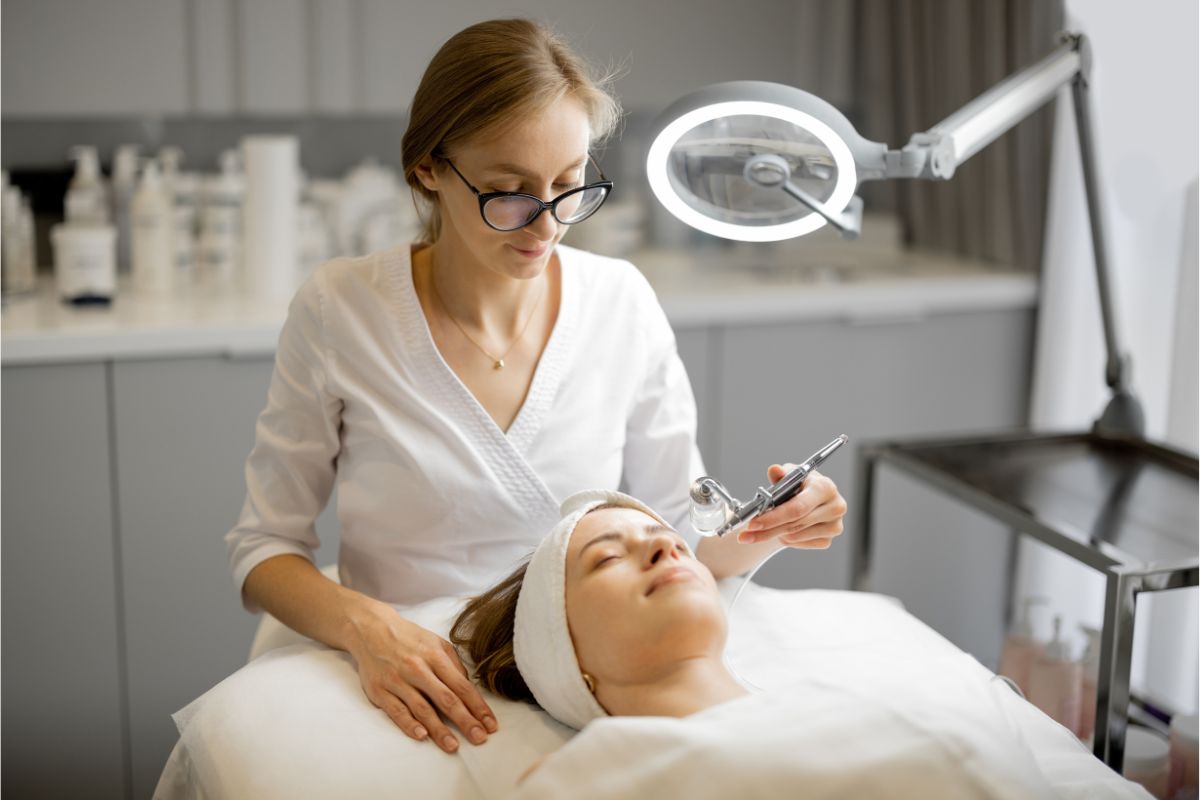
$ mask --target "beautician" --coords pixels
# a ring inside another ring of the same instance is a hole
[[[558,518],[560,500],[583,488],[624,488],[697,542],[688,521],[688,484],[705,471],[696,444],[696,404],[666,317],[645,278],[628,262],[593,255],[558,244],[568,229],[597,210],[611,189],[589,153],[618,123],[620,108],[563,42],[534,22],[503,19],[474,25],[449,39],[430,62],[415,95],[401,149],[406,178],[427,214],[423,241],[359,258],[336,259],[320,267],[294,297],[280,338],[268,397],[246,465],[247,496],[238,522],[226,537],[234,577],[248,611],[266,610],[299,633],[353,655],[366,696],[409,735],[453,752],[459,745],[437,709],[478,745],[497,727],[493,716],[450,643],[402,617],[390,604],[409,605],[444,596],[478,594],[509,572]],[[841,532],[845,503],[830,479],[814,473],[799,494],[737,537],[700,540],[695,552],[717,577],[735,575],[779,547],[824,548]],[[337,486],[340,586],[314,567],[314,521]],[[771,465],[768,480],[781,478],[787,465]]]

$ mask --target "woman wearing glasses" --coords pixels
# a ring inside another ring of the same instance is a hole
[[[405,176],[427,215],[423,241],[363,257],[325,263],[297,293],[281,336],[268,398],[246,466],[247,496],[239,521],[226,537],[234,577],[247,610],[266,610],[297,631],[353,655],[364,691],[405,733],[453,753],[459,744],[439,711],[476,745],[497,729],[494,716],[448,642],[400,616],[391,604],[415,604],[434,597],[478,594],[508,572],[558,517],[559,500],[584,487],[624,487],[660,510],[687,534],[688,482],[705,471],[695,441],[696,405],[672,332],[652,290],[633,265],[559,245],[566,231],[598,211],[613,188],[589,154],[617,125],[620,109],[562,41],[534,22],[504,19],[471,26],[448,40],[430,62],[414,97],[402,146]],[[696,554],[717,577],[740,573],[780,546],[824,548],[840,533],[845,504],[831,480],[815,475],[798,496],[737,539],[703,540]],[[340,529],[339,586],[314,567],[315,519],[336,487]],[[774,464],[767,477],[778,480],[785,467]]]

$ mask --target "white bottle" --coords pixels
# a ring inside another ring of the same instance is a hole
[[[998,673],[1013,680],[1025,695],[1029,694],[1031,673],[1033,666],[1042,653],[1043,645],[1034,635],[1031,619],[1031,610],[1034,605],[1045,604],[1046,598],[1038,596],[1030,596],[1022,601],[1021,610],[1004,641]]]
[[[70,183],[65,200],[65,219],[68,224],[81,224],[104,225],[109,224],[109,205],[107,189],[100,173],[98,156],[96,148],[91,146],[77,146],[72,152],[77,161],[76,172]]]
[[[1030,676],[1030,686],[1027,699],[1073,733],[1078,729],[1080,701],[1082,685],[1080,664],[1071,658],[1068,646],[1061,638],[1062,616],[1057,614],[1054,619],[1054,632],[1052,640],[1047,644],[1042,655],[1033,666]]]
[[[173,244],[174,224],[173,207],[155,162],[147,161],[131,207],[131,248],[133,283],[140,290],[157,293],[168,292],[175,286],[175,253]]]
[[[1085,650],[1080,660],[1081,676],[1081,688],[1078,736],[1082,741],[1089,741],[1094,733],[1101,636],[1101,630],[1081,623],[1080,627],[1086,638]]]
[[[138,145],[122,145],[116,149],[113,166],[112,188],[113,219],[117,232],[117,261],[119,274],[128,274],[131,270],[131,237],[130,220],[132,200],[137,187],[138,153]]]
[[[0,203],[0,286],[0,290],[6,295],[19,294],[32,291],[36,286],[36,263],[32,249],[32,219],[27,203],[16,187],[5,186]]]
[[[36,233],[31,205],[27,197],[21,196],[18,226],[22,245],[22,261],[21,265],[23,284],[28,292],[36,288],[37,256]]]

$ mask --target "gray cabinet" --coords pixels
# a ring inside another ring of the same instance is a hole
[[[2,77],[5,116],[179,114],[189,111],[187,26],[185,0],[6,0],[3,5],[2,47],[4,67]]]
[[[395,0],[5,0],[2,37],[4,114],[11,117],[212,114],[404,114],[430,58],[450,36],[471,24],[495,16],[529,16],[550,23],[599,69],[621,65],[615,89],[628,109],[658,109],[688,89],[737,76],[788,82],[794,77],[794,30],[798,12],[785,0],[745,0],[737,4],[706,3],[701,14],[689,0],[648,4],[640,0],[571,4],[526,0],[490,8],[467,2],[418,3]],[[688,43],[686,47],[663,48],[665,40]]]
[[[843,432],[852,441],[822,467],[854,508],[854,450],[857,443],[873,439],[989,431],[1016,427],[1026,423],[1034,326],[1033,309],[935,315],[922,319],[872,323],[824,322],[727,328],[722,335],[716,400],[722,425],[716,436],[721,479],[741,498],[766,481],[765,469],[771,462],[798,461]],[[884,474],[879,483],[876,516],[879,538],[873,589],[898,596],[913,613],[986,663],[994,660],[1001,634],[1008,539],[994,521],[937,499],[937,494],[911,481]],[[758,582],[782,588],[850,588],[849,546],[843,540],[827,551],[794,551],[780,555],[759,573]]]
[[[169,715],[244,665],[259,617],[244,612],[230,576],[223,535],[236,521],[245,494],[244,462],[254,442],[254,423],[265,402],[272,368],[271,358],[238,360],[216,357],[126,362],[114,364],[115,459],[122,543],[121,556],[129,695],[129,723],[134,797],[150,796],[178,734]],[[322,540],[318,564],[335,563],[337,542],[333,501],[317,523]]]
[[[110,462],[107,366],[100,364],[12,367],[3,368],[2,458],[4,466],[2,502],[3,556],[2,564],[3,730],[3,772],[0,791],[5,797],[118,798],[127,796],[125,690],[122,672],[124,632],[118,612],[120,583],[119,540],[115,537]]]

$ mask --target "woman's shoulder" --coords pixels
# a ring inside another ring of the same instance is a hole
[[[601,255],[565,245],[559,243],[558,248],[565,268],[572,268],[579,282],[590,295],[605,294],[612,295],[614,300],[624,299],[649,300],[656,302],[653,288],[640,270],[630,260]]]
[[[340,256],[321,263],[303,282],[297,293],[297,301],[319,304],[324,314],[336,313],[340,310],[348,310],[358,315],[368,311],[375,305],[390,307],[399,288],[398,279],[401,268],[407,264],[407,245],[360,256]]]

